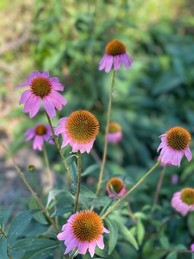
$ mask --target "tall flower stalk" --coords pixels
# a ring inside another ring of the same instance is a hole
[[[55,143],[61,157],[64,165],[66,169],[67,175],[68,178],[70,183],[72,183],[72,177],[70,172],[69,167],[66,160],[64,156],[58,140],[58,138],[55,134],[53,126],[50,118],[48,114],[47,113],[46,111],[46,116],[52,131],[53,136],[54,140]]]
[[[77,186],[75,198],[75,203],[74,212],[76,213],[78,211],[79,207],[79,196],[80,192],[81,180],[81,154],[79,150],[77,153],[77,170],[78,174],[77,181]]]
[[[105,131],[104,146],[102,162],[100,170],[100,172],[97,187],[96,191],[96,195],[98,195],[100,191],[102,183],[103,176],[104,170],[106,159],[107,154],[108,138],[109,127],[110,119],[112,104],[112,98],[113,88],[115,80],[115,75],[116,73],[114,69],[113,72],[111,84],[109,98],[108,108],[107,115],[106,129]]]
[[[157,161],[157,162],[143,177],[128,191],[125,195],[115,202],[112,206],[108,208],[106,212],[101,216],[102,219],[106,218],[118,205],[131,193],[148,177],[156,168],[160,163],[160,161]]]

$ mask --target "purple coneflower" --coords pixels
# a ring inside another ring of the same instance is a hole
[[[115,71],[120,69],[120,68],[123,63],[126,69],[127,69],[131,66],[132,62],[132,58],[126,53],[126,49],[125,45],[121,42],[115,39],[113,40],[111,40],[106,46],[105,50],[105,54],[101,60],[99,66],[99,70],[101,70],[105,69],[105,72],[108,73],[111,69],[112,65],[113,66]]]
[[[123,180],[117,177],[114,177],[112,178],[108,181],[106,185],[106,189],[110,198],[115,198],[124,196],[126,193],[126,188],[123,181],[121,181]]]
[[[89,153],[92,147],[97,135],[99,131],[99,123],[95,116],[91,113],[85,110],[79,110],[70,114],[69,117],[65,117],[60,119],[58,124],[60,125],[55,128],[55,134],[57,135],[61,134],[63,139],[62,146],[63,147],[65,147],[68,143],[72,148],[72,152],[76,152],[80,151],[82,153],[86,152]]]
[[[117,143],[121,141],[122,137],[122,129],[120,125],[116,122],[110,122],[109,124],[109,128],[107,138],[109,143]]]
[[[28,141],[33,139],[33,149],[36,150],[40,150],[40,152],[43,148],[44,141],[51,143],[49,144],[54,144],[53,140],[50,138],[52,137],[52,133],[51,129],[49,125],[38,124],[38,125],[32,128],[30,128],[26,131],[25,136],[25,141]]]
[[[158,148],[158,151],[160,151],[159,159],[162,165],[169,165],[180,166],[180,163],[184,155],[185,155],[189,162],[192,158],[192,154],[190,149],[189,146],[191,139],[190,133],[185,129],[181,127],[173,127],[164,134],[160,135],[161,141],[161,142]]]
[[[172,207],[184,216],[189,212],[192,211],[194,211],[194,189],[192,188],[185,188],[178,192],[177,192],[174,194],[172,199],[171,202]]]
[[[97,246],[101,249],[105,248],[104,247],[103,237],[102,233],[109,233],[109,231],[103,226],[103,222],[101,218],[95,212],[91,211],[81,211],[71,215],[67,222],[62,228],[62,232],[57,235],[57,238],[62,241],[63,241],[66,246],[65,254],[69,253],[70,252],[75,249],[77,249],[79,255],[80,254],[86,254],[87,250],[89,250],[89,252],[92,258],[94,255],[96,246]]]
[[[56,77],[49,77],[49,72],[45,72],[41,73],[36,71],[34,71],[26,80],[24,83],[19,85],[19,87],[28,87],[29,89],[25,91],[22,95],[20,99],[19,104],[24,104],[24,112],[28,112],[30,118],[34,117],[37,113],[40,107],[41,101],[42,101],[45,109],[47,113],[51,118],[55,117],[56,113],[55,109],[60,110],[62,109],[62,105],[66,105],[66,101],[62,95],[57,92],[58,91],[63,91],[64,87],[64,86],[60,84],[59,79]]]

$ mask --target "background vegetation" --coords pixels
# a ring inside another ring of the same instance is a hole
[[[1,1],[0,5],[1,15],[0,24],[3,36],[0,40],[0,53],[2,57],[0,64],[1,126],[1,137],[3,141],[8,137],[9,147],[13,154],[17,153],[18,149],[32,145],[24,143],[23,135],[26,129],[34,125],[36,121],[46,121],[43,111],[32,122],[18,105],[19,96],[21,91],[16,88],[17,84],[24,81],[27,76],[34,70],[43,71],[48,70],[52,76],[58,76],[65,87],[64,95],[69,103],[57,117],[63,117],[77,109],[86,109],[94,113],[100,121],[100,132],[91,155],[83,155],[83,168],[91,168],[89,175],[86,171],[83,181],[91,190],[95,190],[95,185],[98,178],[98,167],[92,167],[102,156],[103,144],[110,79],[110,75],[98,71],[98,64],[104,52],[104,47],[109,40],[115,38],[126,44],[128,54],[133,57],[133,64],[130,70],[122,69],[117,73],[111,119],[118,122],[122,125],[124,137],[120,144],[109,146],[106,167],[105,182],[112,176],[121,176],[129,187],[139,179],[157,158],[158,136],[173,126],[179,125],[184,127],[194,134],[194,75],[193,71],[194,63],[194,12],[192,0],[165,0],[161,1],[153,0],[123,0],[118,1],[108,0],[78,1],[74,0],[24,1],[17,0],[12,3],[8,1]],[[104,258],[125,258],[129,255],[133,258],[181,258],[186,258],[187,254],[181,254],[180,249],[190,249],[190,244],[194,242],[194,214],[190,213],[188,217],[179,217],[170,206],[170,200],[174,192],[186,186],[194,187],[194,161],[188,162],[184,159],[180,168],[172,167],[167,168],[156,209],[152,210],[155,191],[160,172],[156,171],[130,198],[131,208],[140,220],[137,226],[126,216],[127,209],[120,213],[120,223],[125,223],[137,239],[139,246],[138,252],[125,238],[119,238],[114,251],[110,256],[104,255]],[[63,168],[58,163],[59,159],[56,149],[52,147],[47,151],[54,170],[60,179],[63,177]],[[171,178],[174,173],[180,177],[177,185],[172,185]],[[193,141],[190,148],[194,149]],[[115,212],[113,219],[118,216]],[[54,258],[46,256],[41,258]],[[68,147],[65,152],[69,152]],[[5,206],[0,204],[0,208]]]

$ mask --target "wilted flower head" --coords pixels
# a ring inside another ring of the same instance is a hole
[[[126,193],[126,188],[124,182],[122,181],[123,180],[117,177],[113,177],[115,178],[112,178],[108,181],[106,185],[106,189],[110,198],[115,198],[124,196]]]
[[[192,211],[194,211],[194,189],[192,188],[185,188],[178,192],[177,192],[174,194],[172,199],[171,202],[172,207],[184,216],[189,212]]]
[[[116,122],[110,122],[109,125],[108,135],[107,138],[109,143],[118,143],[122,138],[122,129],[120,125],[121,124],[119,124]]]
[[[58,93],[57,91],[63,91],[64,87],[60,84],[59,79],[56,77],[49,77],[49,73],[47,72],[39,73],[41,72],[34,71],[30,77],[28,77],[24,83],[19,85],[19,87],[28,87],[29,89],[24,92],[21,97],[20,100],[19,104],[24,104],[24,112],[28,112],[30,118],[34,117],[37,113],[40,107],[41,101],[42,101],[45,109],[48,114],[51,118],[55,117],[56,113],[55,109],[60,110],[62,109],[62,105],[66,105],[66,101],[63,96]]]
[[[94,255],[96,246],[97,246],[101,249],[105,248],[104,247],[103,237],[102,233],[109,233],[109,231],[103,226],[103,222],[101,218],[95,212],[91,211],[81,211],[83,212],[76,213],[70,216],[70,217],[67,221],[67,222],[62,228],[62,232],[57,235],[58,239],[63,241],[66,246],[65,254],[69,253],[70,252],[76,248],[78,250],[78,254],[85,254],[89,249],[89,252],[92,258]]]
[[[159,160],[160,160],[162,165],[171,165],[180,166],[180,163],[184,155],[185,155],[189,162],[192,158],[192,154],[190,149],[189,146],[191,139],[190,133],[185,129],[181,127],[173,127],[164,134],[160,136],[161,140],[161,142],[158,148],[158,151],[160,151]]]
[[[52,136],[52,132],[50,127],[47,123],[46,125],[41,124],[37,124],[35,127],[31,128],[28,129],[25,134],[25,141],[28,141],[33,139],[33,148],[34,150],[39,149],[37,150],[42,150],[44,142],[45,141],[51,143],[49,144],[54,144],[53,140],[51,138]]]
[[[111,69],[111,68],[113,64],[114,68],[115,71],[120,69],[120,68],[123,63],[127,70],[131,65],[132,63],[132,58],[128,56],[127,52],[126,54],[126,49],[125,45],[121,42],[115,39],[113,40],[112,40],[106,45],[105,54],[101,60],[99,66],[99,70],[101,70],[105,69],[105,73],[106,71],[108,73]]]
[[[91,113],[89,111],[83,110],[79,110],[70,114],[69,117],[65,117],[59,120],[59,126],[56,127],[55,132],[56,135],[62,134],[63,139],[62,146],[63,147],[65,147],[69,143],[72,148],[72,152],[77,152],[78,150],[82,153],[86,152],[89,153],[92,147],[97,135],[99,131],[99,123],[95,116]]]

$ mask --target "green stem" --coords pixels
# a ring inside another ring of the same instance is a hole
[[[52,188],[53,186],[53,179],[52,172],[51,172],[49,163],[48,156],[45,144],[43,146],[43,154],[46,167],[46,169],[48,177],[49,187]]]
[[[115,79],[115,75],[116,73],[114,69],[113,72],[113,73],[111,85],[109,97],[108,109],[107,114],[107,118],[105,134],[104,146],[102,162],[100,170],[98,182],[96,191],[96,195],[98,195],[101,188],[103,176],[104,170],[106,159],[107,152],[108,140],[107,135],[108,137],[109,125],[111,112],[112,102],[112,98],[113,88]]]
[[[156,190],[154,197],[154,200],[153,209],[152,209],[153,211],[156,206],[158,202],[159,193],[163,182],[164,176],[166,169],[166,167],[164,166],[161,172],[160,177],[158,181],[157,187]]]
[[[66,169],[68,178],[70,183],[72,183],[72,177],[70,172],[69,167],[66,160],[64,156],[58,140],[58,137],[55,135],[54,128],[53,128],[51,120],[48,114],[47,115],[47,111],[46,114],[49,124],[50,125],[54,140],[55,143],[61,157],[64,165]]]
[[[79,207],[78,205],[79,201],[80,188],[81,182],[81,154],[79,150],[77,153],[77,168],[78,174],[77,183],[77,187],[75,199],[75,205],[74,212],[77,212]]]
[[[161,161],[157,161],[157,163],[142,177],[128,192],[122,197],[117,201],[110,207],[107,210],[101,217],[103,220],[107,215],[108,217],[109,213],[113,211],[125,198],[139,186],[145,179],[145,178],[151,174],[159,164],[160,162]]]
[[[59,230],[55,223],[55,221],[50,217],[50,213],[48,211],[44,206],[36,193],[32,188],[25,177],[24,173],[21,170],[15,161],[11,155],[11,158],[14,166],[16,170],[20,176],[25,185],[32,195],[36,201],[39,207],[42,211],[47,219],[56,230],[58,232]],[[6,151],[7,151],[6,147],[3,145],[2,145],[5,150]]]

